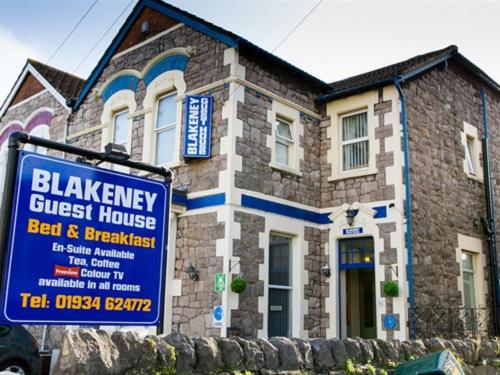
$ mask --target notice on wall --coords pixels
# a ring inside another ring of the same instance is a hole
[[[184,130],[184,143],[183,156],[189,158],[209,158],[211,153],[211,136],[212,114],[212,96],[186,96],[186,118]]]
[[[13,205],[2,309],[3,318],[14,323],[49,324],[102,324],[125,325],[157,325],[160,317],[163,266],[164,262],[169,208],[170,186],[164,183],[95,167],[31,153],[20,152]]]

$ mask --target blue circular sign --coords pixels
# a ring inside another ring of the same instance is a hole
[[[219,321],[223,320],[223,315],[224,311],[222,306],[216,306],[213,311],[213,316],[214,320]]]
[[[397,318],[393,315],[387,315],[384,317],[383,324],[384,322],[384,327],[389,330],[393,330],[396,327],[397,323]]]

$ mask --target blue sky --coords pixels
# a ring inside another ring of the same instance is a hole
[[[500,49],[497,44],[500,33],[500,0],[466,1],[437,0],[433,1],[389,0],[324,0],[317,9],[287,40],[275,53],[288,61],[326,81],[332,81],[369,70],[452,44],[458,45],[461,52],[488,73],[491,77],[500,83]],[[0,61],[0,102],[4,99],[28,56],[45,63],[94,0],[0,0],[0,50],[2,54]],[[173,4],[236,33],[271,51],[317,2],[317,0],[206,0],[191,1],[168,0]],[[131,0],[99,0],[95,6],[67,42],[50,62],[51,65],[86,78],[134,5],[134,0],[120,20],[83,64],[75,70],[94,45]]]

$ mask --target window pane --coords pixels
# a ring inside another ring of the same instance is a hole
[[[161,165],[165,164],[173,160],[175,140],[175,126],[174,128],[170,128],[157,133],[156,144],[156,164]]]
[[[346,171],[368,167],[369,155],[369,140],[343,145],[342,153],[343,161],[343,170]]]
[[[466,143],[466,151],[465,149],[466,154],[467,166],[468,164],[469,173],[474,174],[476,173],[473,150],[474,148],[473,146],[474,140],[468,137]]]
[[[359,238],[357,239],[342,240],[340,243],[340,267],[347,266],[354,268],[365,268],[374,264],[374,245],[373,238]]]
[[[291,286],[291,281],[290,267],[291,259],[291,239],[286,237],[272,235],[270,238],[269,265],[269,284],[274,285]]]
[[[355,115],[344,117],[342,119],[342,140],[346,141],[368,136],[367,127],[367,112],[363,112]]]
[[[116,144],[123,145],[129,150],[128,144],[129,134],[129,130],[128,111],[122,112],[115,115],[114,118],[113,141]]]
[[[277,136],[278,136],[290,142],[293,142],[293,138],[290,124],[286,122],[279,119],[277,119],[276,122],[276,126]]]
[[[474,272],[473,263],[473,255],[469,253],[465,252],[463,252],[462,255],[462,264],[463,270]]]
[[[278,142],[276,142],[276,163],[288,166],[289,164],[289,146],[285,144]]]
[[[464,272],[463,279],[464,277],[464,304],[466,308],[474,308],[476,307],[475,298],[475,290],[474,273]]]
[[[175,93],[164,97],[159,100],[158,105],[158,111],[157,115],[156,130],[172,124],[175,124],[176,120],[176,108]]]
[[[275,289],[271,288],[269,290],[269,300],[268,333],[268,337],[285,336],[290,336],[290,290]]]

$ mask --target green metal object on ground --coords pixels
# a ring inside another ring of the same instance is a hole
[[[396,370],[395,375],[465,375],[461,367],[451,352],[447,350],[435,353],[414,360],[408,361],[400,365]]]

